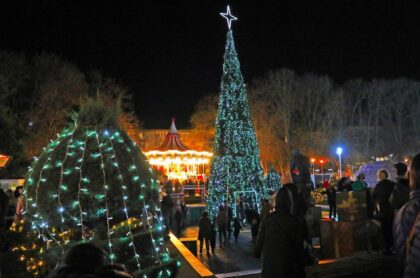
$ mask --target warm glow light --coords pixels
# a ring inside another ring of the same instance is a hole
[[[311,163],[314,164],[315,162],[315,158],[311,158]]]
[[[212,157],[213,155],[213,153],[204,151],[186,150],[188,151],[171,150],[163,151],[154,150],[143,153],[147,156],[147,157],[152,156],[173,155],[190,155],[201,156]]]

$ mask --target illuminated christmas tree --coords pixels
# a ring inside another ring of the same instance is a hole
[[[268,172],[265,178],[265,180],[266,186],[268,190],[276,191],[280,189],[281,185],[281,180],[280,176],[277,171],[273,168],[271,168]]]
[[[236,200],[242,197],[245,204],[257,209],[259,209],[260,198],[265,194],[264,179],[260,159],[260,154],[249,109],[246,91],[234,42],[232,31],[230,29],[231,21],[237,19],[231,15],[229,7],[227,13],[221,14],[227,19],[229,28],[225,49],[222,80],[221,81],[221,90],[216,121],[216,130],[214,150],[214,157],[210,177],[207,203],[210,214],[213,218],[217,214],[218,206],[226,199],[235,210]]]
[[[72,124],[54,139],[35,160],[28,173],[25,183],[25,194],[26,209],[24,216],[29,225],[29,235],[37,240],[14,248],[27,262],[27,269],[38,275],[48,272],[65,250],[76,244],[84,242],[92,243],[102,248],[107,252],[112,263],[123,263],[132,271],[141,277],[172,277],[176,272],[176,264],[170,257],[163,238],[164,227],[161,221],[159,203],[159,187],[150,168],[145,161],[145,157],[134,143],[119,127],[117,123],[118,112],[107,107],[102,102],[90,100],[84,105]]]

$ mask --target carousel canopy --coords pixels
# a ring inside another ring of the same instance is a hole
[[[173,119],[169,130],[164,140],[160,146],[156,148],[144,153],[146,156],[149,163],[160,170],[171,179],[176,179],[183,180],[190,176],[196,176],[205,172],[205,165],[208,165],[213,154],[210,152],[192,150],[183,144],[175,126],[175,119]]]
[[[172,119],[172,122],[169,130],[163,143],[157,148],[154,150],[161,151],[175,150],[182,151],[186,151],[190,149],[182,143],[179,135],[176,128],[175,123],[175,119]]]

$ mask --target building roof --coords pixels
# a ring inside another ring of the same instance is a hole
[[[172,122],[170,128],[162,144],[154,150],[161,151],[175,150],[180,151],[187,151],[191,149],[189,148],[183,144],[177,131],[175,124],[175,120],[173,117]]]

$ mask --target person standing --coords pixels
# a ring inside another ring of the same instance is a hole
[[[228,234],[228,242],[230,242],[231,235],[232,231],[232,225],[233,215],[233,211],[231,207],[230,207],[228,202],[226,201],[225,200],[224,204],[226,215],[227,213],[226,218],[227,220],[226,227]]]
[[[282,182],[283,188],[287,189],[291,192],[292,196],[293,205],[292,208],[292,213],[297,216],[300,221],[303,228],[304,232],[303,234],[305,239],[309,242],[310,242],[309,233],[308,227],[305,218],[308,208],[308,205],[303,195],[300,191],[296,184],[292,183],[292,181],[291,177],[289,173],[285,173],[282,177]]]
[[[18,201],[15,197],[13,192],[10,188],[7,192],[7,193],[9,200],[8,205],[6,218],[5,223],[6,223],[5,230],[8,230],[12,225],[14,221],[15,223],[17,208],[17,201]]]
[[[329,207],[329,218],[332,219],[336,219],[337,216],[336,211],[336,190],[334,185],[330,185],[327,190],[327,196]]]
[[[389,173],[383,169],[378,172],[378,177],[380,181],[377,184],[374,190],[372,195],[375,212],[375,217],[380,221],[382,229],[385,250],[384,251],[384,255],[391,255],[392,253],[393,246],[392,227],[393,223],[394,211],[389,201],[392,192],[395,184],[389,180]]]
[[[199,233],[198,238],[200,242],[200,254],[202,254],[203,247],[203,243],[205,242],[206,250],[208,256],[210,256],[210,250],[209,245],[211,237],[211,223],[209,219],[208,214],[207,212],[204,212],[202,217],[200,218],[199,223]],[[214,254],[214,250],[213,248],[213,252]]]
[[[409,181],[407,177],[407,172],[408,168],[406,164],[399,162],[394,165],[397,171],[397,177],[396,182],[391,195],[390,198],[390,202],[393,209],[397,211],[398,210],[405,204],[409,201]]]
[[[352,185],[352,190],[355,191],[359,191],[366,190],[368,187],[367,183],[365,181],[365,175],[364,173],[360,173],[357,177],[355,182]]]
[[[0,242],[2,239],[3,231],[5,230],[6,222],[5,220],[7,213],[9,198],[2,188],[0,188]]]
[[[404,278],[416,278],[420,276],[420,197],[420,154],[417,154],[412,161],[409,174],[410,182],[409,181],[410,189],[409,201],[398,211],[395,217],[393,228],[394,239],[394,243],[396,254],[404,270]]]
[[[218,228],[219,234],[219,241],[220,247],[223,247],[223,245],[226,245],[227,240],[227,236],[226,232],[227,228],[227,215],[223,206],[219,206],[219,212],[218,212],[216,220]],[[224,240],[223,242],[222,240],[222,235]]]
[[[185,228],[188,214],[188,210],[189,210],[186,204],[185,203],[184,201],[181,205],[181,209],[183,214],[183,221],[182,228]]]
[[[216,233],[217,235],[216,228],[216,223],[215,225],[216,219],[213,219],[212,223],[211,221],[210,238],[210,246],[213,254],[215,253],[216,243]]]
[[[173,204],[174,206],[173,201],[169,190],[167,190],[162,199],[161,204],[162,215],[164,220],[164,223],[166,227],[166,233],[168,234],[171,227],[172,212]]]
[[[175,215],[175,219],[177,230],[177,236],[179,237],[181,235],[183,223],[184,222],[184,218],[181,207],[179,204],[176,209]]]
[[[242,228],[241,222],[240,221],[238,217],[237,216],[234,220],[234,224],[233,225],[235,242],[239,241],[238,240],[239,235],[240,231]]]
[[[262,203],[261,216],[261,221],[264,220],[265,217],[269,214],[271,209],[268,199],[263,199]]]
[[[285,188],[281,188],[276,195],[276,210],[270,214],[263,220],[254,253],[256,257],[262,256],[262,278],[288,277],[301,278],[306,276],[304,269],[304,256],[303,231],[300,220],[296,216],[292,214],[292,210],[293,202],[291,192]]]
[[[18,221],[22,219],[23,219],[24,202],[22,192],[23,194],[23,186],[17,186],[14,192],[15,197],[17,200],[16,212],[16,216],[15,220]]]

